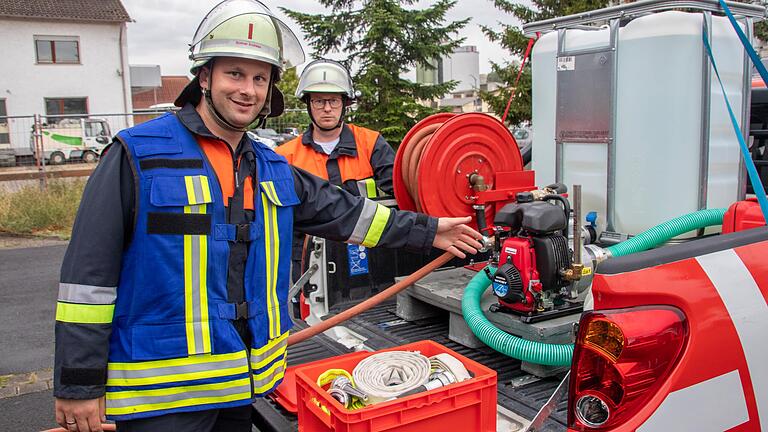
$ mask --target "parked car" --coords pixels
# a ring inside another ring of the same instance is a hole
[[[268,128],[259,128],[252,131],[258,136],[263,138],[267,138],[272,140],[278,145],[279,145],[293,138],[293,136],[286,135],[277,133],[274,129]]]
[[[512,129],[512,133],[518,145],[518,147],[523,148],[531,144],[532,140],[532,134],[530,129],[526,127],[517,127]]]
[[[301,133],[298,128],[294,127],[287,127],[282,130],[283,135],[284,134],[291,135],[292,137],[296,137],[300,135],[301,135]]]

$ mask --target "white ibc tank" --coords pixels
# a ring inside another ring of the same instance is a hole
[[[716,77],[712,73],[709,146],[708,179],[700,183],[700,164],[702,148],[702,53],[702,14],[669,11],[637,18],[619,29],[614,141],[615,149],[615,190],[613,230],[620,233],[635,234],[680,215],[698,210],[701,187],[707,187],[706,208],[726,207],[738,199],[739,148]],[[539,186],[556,181],[557,78],[559,73],[557,56],[558,33],[552,32],[545,35],[536,43],[532,55],[533,81],[533,144],[532,164]],[[607,227],[608,145],[603,143],[564,142],[561,149],[561,179],[566,185],[583,184],[583,212],[598,211],[600,231]],[[712,17],[712,49],[729,97],[739,122],[743,95],[743,48],[726,18]],[[609,46],[610,31],[607,27],[600,30],[566,30],[565,51]],[[610,92],[610,82],[593,82],[595,92]]]

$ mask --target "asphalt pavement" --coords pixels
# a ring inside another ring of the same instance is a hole
[[[54,321],[60,268],[66,245],[16,249],[0,249],[0,375],[16,374],[52,368],[54,351]]]
[[[12,249],[0,249],[0,375],[16,375],[53,369],[54,351],[54,318],[60,266],[67,245]],[[37,431],[55,427],[52,390],[45,390],[0,399],[0,431]]]

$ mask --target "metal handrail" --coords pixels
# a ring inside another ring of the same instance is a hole
[[[691,9],[700,11],[719,12],[723,13],[718,0],[645,0],[637,2],[626,4],[560,17],[534,22],[523,25],[523,33],[530,38],[538,32],[544,33],[560,29],[614,19],[673,9]],[[764,6],[726,1],[734,15],[759,19],[766,18],[766,10]]]

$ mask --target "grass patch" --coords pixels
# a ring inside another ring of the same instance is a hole
[[[63,237],[69,238],[86,181],[85,179],[67,180],[49,180],[47,191],[40,190],[37,186],[28,186],[16,192],[0,192],[0,231],[16,234],[26,234]]]

